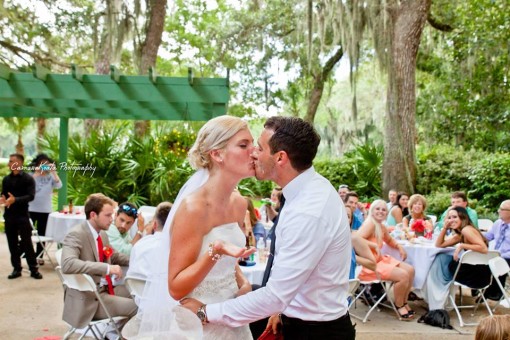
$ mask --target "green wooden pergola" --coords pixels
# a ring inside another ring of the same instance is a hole
[[[27,118],[36,117],[60,119],[60,139],[59,162],[67,162],[69,118],[86,119],[156,120],[206,121],[214,117],[226,114],[229,100],[229,77],[227,71],[227,78],[195,78],[191,69],[188,70],[188,77],[165,77],[157,76],[153,69],[149,69],[149,75],[141,76],[124,76],[112,65],[108,75],[87,74],[75,65],[71,65],[71,74],[54,74],[39,65],[34,65],[31,72],[19,72],[0,64],[0,117],[14,117]],[[67,173],[60,168],[58,172],[64,186],[59,191],[58,202],[59,210],[67,201]]]

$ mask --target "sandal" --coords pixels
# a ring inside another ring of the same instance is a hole
[[[397,310],[398,313],[401,321],[410,321],[414,319],[414,314],[411,314],[408,312],[404,314],[401,314],[399,310],[402,308],[406,309],[407,310],[405,307],[405,305],[399,306],[401,307],[396,306]]]
[[[415,311],[411,309],[408,303],[407,303],[402,307],[405,307],[410,315],[415,315],[416,313]]]

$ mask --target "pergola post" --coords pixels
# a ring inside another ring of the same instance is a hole
[[[67,202],[67,192],[68,174],[65,167],[61,166],[63,163],[67,163],[68,159],[68,148],[69,122],[69,118],[65,117],[60,118],[59,149],[59,156],[58,173],[62,183],[62,188],[58,192],[58,210],[60,211]]]

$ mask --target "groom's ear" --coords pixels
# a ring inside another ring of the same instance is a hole
[[[288,157],[288,154],[284,151],[278,151],[276,154],[276,161],[278,165],[282,166],[286,165],[290,161]]]

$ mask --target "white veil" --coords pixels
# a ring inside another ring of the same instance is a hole
[[[170,338],[175,339],[198,339],[202,338],[202,326],[200,320],[188,310],[180,306],[178,301],[174,300],[170,295],[168,291],[168,263],[170,247],[170,230],[174,216],[184,198],[194,192],[204,184],[209,177],[209,173],[207,169],[200,169],[192,175],[180,190],[167,219],[164,226],[161,246],[158,250],[158,260],[151,264],[150,273],[152,273],[146,283],[143,295],[140,300],[139,311],[136,317],[140,324],[136,339],[166,339]]]

